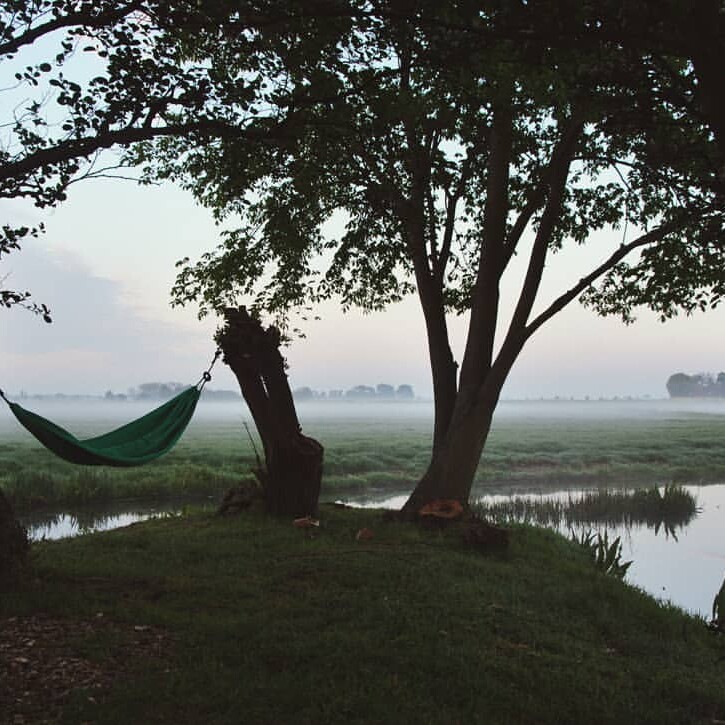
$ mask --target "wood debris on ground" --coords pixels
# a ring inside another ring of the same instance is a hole
[[[150,626],[113,623],[100,613],[90,620],[74,620],[37,616],[0,619],[0,725],[49,724],[61,721],[64,706],[73,692],[83,690],[91,705],[101,701],[105,691],[118,679],[129,673],[133,661],[164,660],[172,638],[166,633]],[[95,641],[101,643],[105,635],[111,635],[116,643],[100,655],[94,653],[93,659],[83,655],[83,646]]]

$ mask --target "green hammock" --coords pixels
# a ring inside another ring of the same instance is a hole
[[[80,440],[63,428],[7,399],[0,389],[0,395],[7,403],[18,421],[43,445],[61,458],[75,464],[126,467],[143,465],[165,454],[174,446],[185,430],[194,412],[204,384],[211,379],[210,370],[219,355],[217,353],[210,367],[197,385],[186,390],[144,416],[104,435],[84,440]]]
[[[104,435],[84,440],[80,440],[63,428],[15,403],[8,402],[10,408],[17,419],[40,443],[60,457],[75,464],[127,467],[145,464],[163,455],[173,447],[187,426],[194,412],[200,393],[198,388],[192,387],[142,417]]]

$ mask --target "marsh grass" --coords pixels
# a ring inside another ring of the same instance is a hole
[[[475,479],[478,491],[515,486],[574,487],[593,483],[600,484],[643,486],[665,480],[700,483],[725,480],[725,420],[720,416],[692,416],[661,420],[504,420],[496,422]],[[0,441],[0,485],[19,509],[48,504],[76,504],[127,498],[156,499],[183,496],[220,495],[255,467],[255,455],[241,418],[237,421],[201,420],[193,423],[178,446],[166,458],[137,469],[77,468],[54,457],[25,434],[6,427]],[[425,417],[380,419],[353,417],[304,420],[305,431],[319,439],[325,447],[322,500],[371,491],[410,491],[427,466],[430,453],[431,425]],[[104,428],[87,424],[88,433],[97,433]]]
[[[160,664],[100,640],[93,643],[95,653],[111,652],[122,664],[109,692],[76,692],[64,712],[64,722],[299,723],[700,723],[725,718],[724,641],[706,631],[703,621],[658,603],[639,590],[595,571],[583,550],[551,531],[515,525],[508,554],[484,556],[464,546],[457,530],[425,531],[408,525],[382,522],[380,511],[322,508],[322,524],[315,536],[253,511],[233,519],[200,514],[147,522],[121,530],[35,545],[32,557],[34,572],[23,589],[0,596],[0,617],[42,614],[74,620],[93,619],[101,612],[106,620],[168,632],[171,646]],[[375,531],[373,540],[356,542],[355,532],[364,527]],[[65,657],[84,656],[70,648]]]
[[[675,534],[676,530],[687,525],[698,513],[697,501],[693,495],[678,484],[669,484],[664,486],[629,490],[614,490],[604,489],[584,492],[578,495],[569,494],[565,499],[553,498],[533,498],[514,496],[508,500],[493,503],[480,500],[474,504],[474,509],[482,516],[500,522],[521,522],[563,529],[588,525],[624,526],[644,525],[658,532],[662,527],[667,534]]]

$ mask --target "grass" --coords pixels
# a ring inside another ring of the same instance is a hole
[[[507,554],[486,556],[465,547],[456,531],[425,531],[406,524],[382,523],[380,511],[339,509],[326,505],[316,537],[254,511],[230,519],[201,514],[155,520],[116,531],[35,545],[32,554],[33,574],[20,589],[0,596],[0,617],[42,614],[74,621],[103,614],[108,621],[165,630],[171,642],[164,663],[123,653],[132,666],[103,693],[75,693],[66,707],[64,722],[293,723],[702,723],[725,718],[725,684],[722,677],[725,640],[708,632],[702,621],[660,604],[640,591],[595,571],[584,550],[551,531],[515,525]],[[70,645],[69,657],[118,652],[118,644],[99,632],[90,643]],[[354,533],[365,526],[376,533],[371,541],[357,542]]]
[[[577,526],[597,524],[629,526],[643,525],[656,530],[663,527],[668,533],[687,525],[698,513],[697,501],[694,496],[681,486],[671,485],[630,490],[613,490],[603,489],[585,492],[577,496],[569,495],[565,500],[549,498],[537,499],[515,496],[505,501],[490,502],[482,500],[474,504],[474,508],[483,516],[502,523],[523,522],[541,525],[567,528]]]
[[[686,414],[660,419],[588,420],[550,420],[504,419],[496,421],[477,474],[477,488],[492,491],[517,487],[575,487],[584,485],[649,486],[667,481],[700,483],[725,480],[725,417]],[[179,445],[167,457],[147,466],[132,470],[80,468],[67,464],[40,448],[32,438],[8,425],[0,430],[0,485],[19,509],[56,504],[76,504],[128,498],[155,499],[218,495],[248,473],[255,460],[240,414],[239,420],[194,421]],[[377,494],[383,492],[409,492],[426,467],[430,452],[430,421],[423,417],[372,419],[361,414],[357,417],[303,420],[306,432],[318,438],[326,448],[322,500],[345,495]],[[95,429],[86,423],[89,433],[105,429],[100,422]]]

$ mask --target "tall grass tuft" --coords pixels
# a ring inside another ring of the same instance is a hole
[[[595,568],[605,574],[623,579],[633,561],[622,562],[622,545],[619,535],[610,543],[607,532],[601,533],[595,533],[590,530],[577,536],[574,531],[570,531],[570,538],[572,542],[577,544],[587,551],[593,561]]]
[[[514,497],[504,502],[488,503],[482,500],[473,505],[480,515],[503,523],[521,522],[559,528],[587,525],[599,525],[620,526],[645,525],[658,533],[661,528],[669,535],[675,536],[677,528],[686,526],[697,514],[699,510],[694,496],[678,484],[668,484],[661,489],[657,486],[647,489],[621,490],[603,489],[584,493],[578,496],[568,495],[567,500],[549,499],[539,500],[523,497]]]

